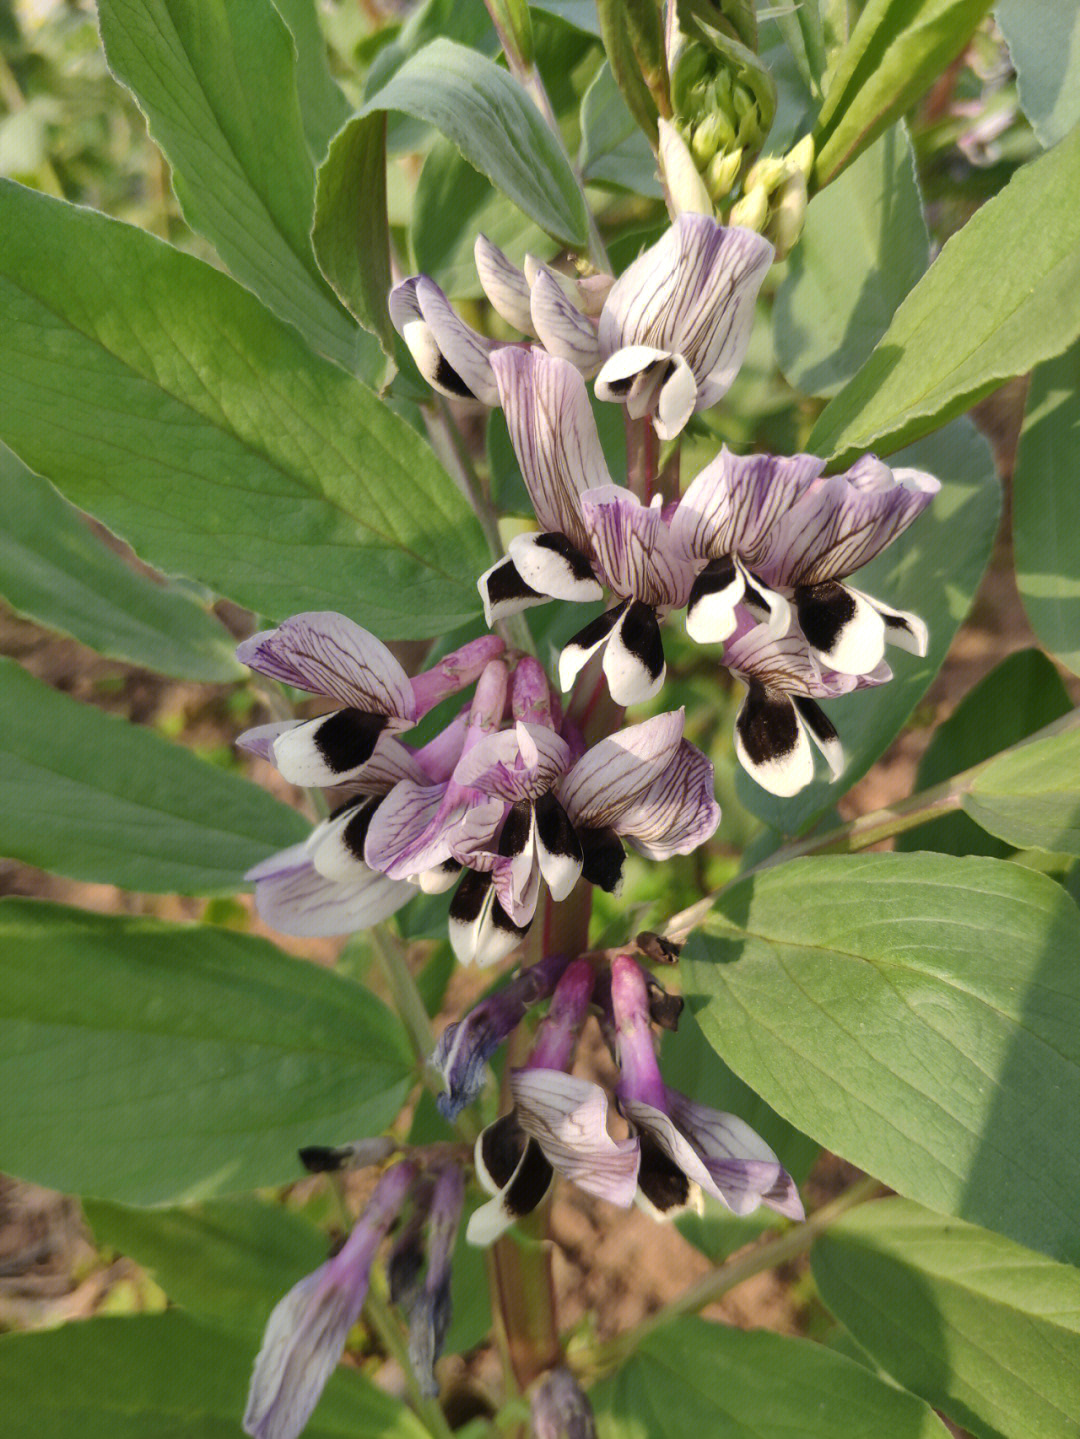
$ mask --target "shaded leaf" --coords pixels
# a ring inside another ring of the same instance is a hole
[[[330,72],[326,41],[319,22],[315,0],[272,0],[288,27],[296,47],[296,84],[305,133],[310,151],[317,163],[325,156],[330,141],[352,112],[350,104]]]
[[[1048,147],[1058,142],[1080,121],[1080,12],[1071,0],[1043,0],[1034,14],[1029,0],[996,0],[994,7],[995,18],[1006,40],[1017,77],[1021,106],[1042,145]]]
[[[968,1219],[1071,1263],[1080,1258],[1080,1232],[1074,1216],[1080,1157],[1061,1135],[1071,1133],[1080,1103],[1080,912],[1054,881],[1008,862],[932,855],[869,854],[794,861],[741,882],[723,894],[683,952],[685,982],[703,1032],[734,1070],[778,1112],[820,1143],[935,1211]]]
[[[306,1144],[335,1144],[382,1130],[396,1115],[411,1083],[411,1055],[400,1023],[371,993],[314,964],[291,958],[260,939],[206,926],[166,924],[145,918],[98,915],[28,900],[0,902],[0,1075],[5,1091],[21,1097],[0,1114],[0,1163],[5,1171],[57,1189],[138,1205],[206,1198],[297,1178],[297,1149]]]
[[[1018,848],[1037,848],[1054,853],[1080,854],[1080,729],[1076,728],[1037,739],[999,755],[974,777],[969,791],[961,798],[965,812],[984,828]]]
[[[631,114],[613,78],[609,64],[605,62],[598,71],[583,99],[581,110],[581,144],[579,154],[579,167],[585,181],[605,184],[655,198],[662,198],[663,192],[657,173],[657,161],[642,131]]]

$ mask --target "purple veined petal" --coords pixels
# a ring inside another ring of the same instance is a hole
[[[547,268],[541,265],[532,286],[530,310],[533,328],[547,352],[570,363],[588,379],[601,365],[596,326],[576,309]]]
[[[255,755],[271,764],[275,764],[273,745],[278,736],[303,724],[304,720],[296,719],[274,721],[250,728],[241,733],[234,742],[236,747]]]
[[[604,649],[602,664],[610,695],[615,702],[624,707],[646,702],[660,692],[667,672],[658,620],[654,608],[641,601],[632,599],[614,627]]]
[[[894,645],[919,657],[925,657],[928,649],[929,635],[925,622],[914,613],[891,608],[878,599],[852,587],[847,586],[851,593],[873,606],[884,622],[886,643]],[[862,671],[868,677],[876,674],[876,669]]]
[[[648,858],[659,861],[677,854],[689,854],[713,835],[722,815],[714,795],[714,774],[712,764],[696,747],[684,740],[668,768],[642,792],[613,824],[613,828]]]
[[[373,871],[367,871],[349,884],[339,884],[325,878],[315,870],[306,847],[303,843],[277,854],[254,869],[245,877],[255,882],[255,908],[264,922],[283,933],[299,937],[323,937],[349,934],[369,927],[390,916],[416,894],[412,885],[392,881]]]
[[[755,680],[768,689],[787,694],[801,694],[813,697],[836,697],[858,687],[857,678],[823,668],[811,652],[806,639],[797,628],[778,638],[771,633],[768,625],[759,623],[744,611],[735,634],[724,643],[722,663],[746,682]]]
[[[753,1212],[762,1202],[791,1218],[802,1220],[805,1214],[796,1189],[771,1147],[742,1119],[693,1102],[676,1090],[666,1089],[667,1109],[673,1121],[693,1145],[720,1188],[725,1191],[725,1202],[737,1215]],[[741,1169],[743,1165],[761,1167]]]
[[[640,344],[631,344],[619,348],[606,359],[596,376],[594,391],[599,400],[625,404],[630,418],[641,419],[652,411],[667,366],[672,358],[667,351]]]
[[[375,636],[343,615],[332,612],[306,612],[288,618],[276,629],[255,634],[237,646],[237,658],[248,667],[271,678],[366,712],[412,721],[416,716],[415,700],[408,676],[390,651]]]
[[[682,739],[685,711],[681,708],[625,728],[590,747],[567,775],[557,793],[574,826],[600,829],[614,825],[632,804],[675,760]]]
[[[512,263],[501,249],[480,233],[474,244],[474,257],[477,273],[484,292],[495,311],[509,324],[524,334],[533,335],[530,311],[530,288],[524,272]]]
[[[647,1134],[693,1185],[730,1208],[728,1201],[695,1148],[667,1114],[661,1110],[641,1101],[625,1099],[620,1100],[623,1114],[639,1133]]]
[[[388,307],[391,320],[398,334],[404,336],[404,327],[410,322],[422,320],[422,313],[416,295],[416,287],[420,276],[410,276],[393,287],[388,298]]]
[[[587,624],[565,644],[559,656],[558,669],[559,684],[563,692],[569,691],[589,659],[605,645],[613,630],[629,606],[630,600],[623,600]]]
[[[581,498],[581,511],[590,542],[590,552],[616,594],[641,600],[653,607],[665,610],[680,607],[686,603],[699,566],[676,547],[659,505],[644,506],[632,492],[620,486],[607,485],[585,492]]]
[[[369,866],[397,880],[436,867],[450,856],[449,831],[464,809],[464,801],[452,810],[446,809],[446,784],[431,785],[405,781],[396,786],[387,796],[373,818],[366,837],[365,859]]]
[[[498,901],[491,874],[470,869],[466,871],[451,903],[448,919],[448,936],[455,955],[461,963],[487,967],[504,959],[519,945],[528,927],[515,925]]]
[[[659,438],[664,441],[673,440],[679,435],[698,406],[698,389],[692,369],[681,355],[674,355],[666,367],[657,392],[654,427]]]
[[[624,1208],[632,1205],[636,1187],[640,1147],[635,1139],[615,1140],[607,1133],[607,1095],[598,1085],[555,1070],[529,1067],[511,1072],[511,1090],[521,1128],[539,1144],[547,1160],[558,1172],[585,1191]]]
[[[603,598],[603,588],[596,579],[588,556],[577,550],[562,534],[542,533],[526,533],[514,537],[509,544],[509,557],[514,569],[525,585],[543,599],[551,598],[575,602],[596,602]],[[526,604],[537,603],[537,600],[526,600]]]
[[[491,363],[511,438],[542,531],[563,534],[577,550],[588,552],[588,538],[581,519],[579,495],[587,489],[611,483],[582,377],[572,365],[534,348],[505,347],[494,353]]]
[[[462,395],[454,383],[464,386],[466,398],[473,398],[491,407],[500,403],[490,364],[490,356],[497,347],[495,343],[478,334],[462,321],[441,289],[425,275],[417,278],[415,295],[426,327],[442,359],[442,366],[436,368],[436,380],[452,394]],[[406,342],[412,347],[409,331],[413,325],[407,325],[405,331]]]
[[[468,753],[455,771],[455,783],[468,787],[474,787],[512,803],[525,799],[533,799],[553,787],[569,767],[570,752],[567,743],[551,728],[518,720],[513,729],[487,736]]]
[[[510,1111],[482,1132],[476,1141],[474,1155],[477,1180],[485,1191],[494,1196],[491,1202],[476,1210],[470,1219],[466,1232],[466,1240],[473,1245],[486,1246],[496,1239],[519,1218],[533,1211],[545,1198],[551,1186],[553,1171],[540,1146],[521,1130],[515,1111]]]
[[[813,750],[807,726],[789,695],[768,689],[754,681],[736,716],[734,734],[736,756],[745,770],[762,788],[779,797],[791,797],[811,783],[814,777]]]
[[[824,461],[814,456],[802,454],[784,459],[767,455],[736,456],[724,446],[717,457],[701,470],[680,500],[671,522],[672,538],[681,551],[702,558],[737,557],[753,568],[780,518],[811,488],[824,467]]]

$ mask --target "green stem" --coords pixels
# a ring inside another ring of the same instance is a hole
[[[386,1298],[371,1288],[364,1305],[364,1319],[379,1340],[385,1352],[396,1361],[403,1371],[412,1407],[435,1439],[452,1439],[453,1432],[438,1401],[423,1394],[416,1378],[409,1355],[407,1342]]]
[[[576,1360],[576,1367],[592,1376],[615,1367],[629,1357],[644,1339],[679,1317],[696,1312],[721,1298],[737,1286],[806,1252],[820,1235],[841,1215],[871,1197],[882,1186],[876,1179],[865,1177],[815,1213],[808,1220],[730,1260],[689,1287],[675,1300],[649,1316],[634,1329],[596,1347]]]
[[[371,943],[383,974],[389,987],[393,1004],[406,1029],[415,1055],[421,1064],[425,1064],[435,1045],[435,1039],[430,1020],[419,991],[407,963],[404,948],[398,939],[382,923],[369,930]]]

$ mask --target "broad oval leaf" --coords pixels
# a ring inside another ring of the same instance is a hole
[[[976,775],[961,801],[964,809],[979,825],[1018,848],[1039,848],[1054,853],[1080,855],[1080,727],[1024,743],[998,756]]]
[[[55,1189],[140,1205],[209,1197],[296,1179],[299,1171],[296,1151],[305,1144],[335,1144],[382,1130],[396,1115],[412,1081],[410,1050],[398,1020],[372,993],[310,962],[290,958],[264,940],[208,926],[166,924],[146,918],[97,915],[34,901],[11,899],[0,902],[0,1075],[5,1091],[21,1098],[0,1112],[0,1168]]]
[[[812,1257],[813,1273],[826,1304],[861,1344],[895,1379],[975,1435],[993,1439],[1074,1439],[1080,1428],[1080,1273],[985,1230],[932,1214],[905,1200],[890,1199],[860,1206],[839,1219],[816,1241]]]
[[[649,1336],[615,1375],[590,1391],[600,1439],[683,1439],[692,1434],[724,1435],[724,1439],[760,1439],[766,1435],[789,1435],[796,1439],[948,1439],[944,1426],[920,1400],[888,1384],[862,1366],[813,1342],[760,1331],[747,1332],[694,1318],[680,1318]]]
[[[978,24],[992,7],[993,0],[869,0],[856,22],[850,38],[835,60],[815,130],[816,149],[815,178],[819,187],[828,184],[856,155],[910,108],[964,48]]]
[[[273,620],[304,609],[338,609],[390,640],[444,633],[478,614],[475,578],[487,562],[482,533],[466,502],[420,436],[359,382],[311,352],[297,334],[231,278],[137,229],[3,181],[0,185],[0,227],[6,238],[0,254],[0,438],[79,506],[100,518],[149,561],[167,572],[192,576]]]
[[[98,653],[171,676],[206,682],[234,681],[245,674],[234,655],[235,642],[207,609],[187,590],[167,582],[159,584],[137,572],[99,539],[78,514],[47,482],[27,469],[7,447],[0,446],[0,594],[15,611],[50,629],[72,636]]]
[[[237,1439],[255,1352],[248,1343],[229,1338],[176,1310],[162,1314],[97,1318],[42,1332],[0,1338],[0,1384],[5,1396],[5,1439],[178,1439]],[[355,1371],[338,1370],[304,1432],[307,1439],[424,1439],[428,1432],[404,1405]]]
[[[787,273],[778,291],[774,311],[774,339],[777,361],[789,383],[809,396],[833,396],[857,373],[887,329],[899,305],[924,273],[929,262],[929,242],[907,134],[901,125],[888,130],[831,185],[810,201],[800,242],[791,253]]]
[[[1031,626],[1045,647],[1075,673],[1080,673],[1080,546],[1075,541],[1080,532],[1080,390],[1080,345],[1074,345],[1068,352],[1037,367],[1032,376],[1013,477],[1013,538],[1017,583]]]
[[[657,173],[657,161],[642,130],[631,113],[612,75],[609,63],[604,61],[585,94],[581,108],[581,143],[579,153],[579,164],[583,178],[591,183],[607,185],[653,198],[662,198],[663,192]]]
[[[276,314],[295,325],[318,350],[350,368],[355,365],[358,331],[323,281],[315,262],[310,239],[314,201],[314,169],[304,130],[297,87],[297,58],[293,37],[271,0],[245,0],[239,5],[223,0],[98,0],[99,23],[109,65],[146,114],[150,131],[172,166],[174,185],[188,223],[212,243],[236,279],[249,286]]]
[[[1080,208],[1061,199],[1080,191],[1080,126],[1050,152],[1016,172],[1008,184],[951,237],[922,280],[907,297],[869,361],[823,412],[809,439],[808,449],[846,462],[868,448],[887,454],[961,413],[1000,382],[1064,351],[1080,333],[1080,310],[1074,301],[1080,285]]]
[[[796,834],[835,804],[843,790],[855,783],[896,737],[942,665],[956,631],[969,610],[991,554],[1000,510],[1001,494],[989,447],[966,417],[894,456],[891,463],[922,468],[942,479],[942,490],[910,529],[852,579],[859,588],[889,604],[918,613],[929,626],[929,651],[923,660],[893,648],[886,654],[895,676],[885,685],[852,693],[823,705],[838,728],[847,762],[840,783],[831,785],[823,776],[791,800],[770,796],[739,769],[737,780],[739,800],[779,833]]]
[[[0,659],[0,853],[72,878],[138,890],[192,894],[235,892],[246,870],[275,851],[302,840],[310,830],[303,818],[259,787],[204,760],[152,731],[73,700],[33,677],[11,660]]]
[[[428,122],[450,139],[470,162],[553,237],[573,246],[584,245],[587,227],[585,201],[564,152],[526,92],[506,71],[484,56],[446,39],[437,39],[406,61],[386,83],[365,101],[364,114],[377,110],[398,110]]]
[[[994,7],[995,18],[1006,40],[1017,78],[1021,106],[1042,145],[1047,148],[1062,139],[1080,120],[1080,12],[1072,0],[1042,0],[1036,13],[1028,0],[996,0]]]
[[[1055,882],[1005,861],[930,855],[869,854],[794,861],[741,882],[722,895],[683,953],[686,989],[704,1033],[728,1064],[779,1113],[821,1143],[927,1207],[984,1225],[1071,1263],[1080,1259],[1075,1197],[1080,1176],[1080,1155],[1062,1136],[1072,1134],[1080,1107],[1080,911]]]

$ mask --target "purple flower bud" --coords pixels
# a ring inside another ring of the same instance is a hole
[[[436,1100],[443,1117],[452,1122],[466,1105],[472,1102],[484,1087],[486,1062],[520,1022],[529,1006],[550,995],[569,963],[568,955],[549,955],[521,973],[505,988],[482,1001],[463,1020],[450,1024],[443,1032],[430,1059],[430,1064],[442,1074],[447,1089]]]
[[[450,1283],[452,1257],[464,1200],[465,1182],[461,1171],[456,1165],[443,1168],[436,1178],[430,1211],[428,1233],[427,1272],[423,1287],[411,1308],[409,1332],[409,1355],[419,1386],[425,1395],[432,1398],[439,1392],[433,1366],[442,1351],[452,1314]]]
[[[531,1399],[532,1432],[535,1439],[595,1439],[596,1429],[588,1399],[569,1370],[561,1367],[549,1372],[533,1392]]]
[[[658,1064],[651,1030],[648,988],[644,973],[634,959],[628,955],[617,955],[611,964],[611,993],[615,1024],[616,1057],[622,1071],[618,1091],[620,1100],[637,1101],[661,1109],[664,1105],[664,1087]]]
[[[534,657],[525,656],[520,659],[514,672],[511,687],[511,711],[514,719],[540,725],[552,726],[552,709],[550,689],[543,667]]]
[[[367,1294],[371,1267],[380,1244],[392,1224],[417,1175],[416,1165],[404,1161],[383,1174],[366,1208],[340,1252],[288,1292],[271,1313],[254,1370],[242,1427],[255,1439],[294,1439],[301,1433],[343,1351],[348,1332],[359,1317]]]
[[[587,960],[579,958],[568,967],[555,988],[548,1014],[539,1027],[536,1040],[526,1067],[556,1070],[570,1070],[583,1025],[588,1015],[594,980],[594,972]]]
[[[504,649],[503,641],[496,635],[486,635],[473,640],[442,658],[434,667],[411,680],[416,707],[416,719],[420,718],[444,699],[461,690],[478,678],[489,662],[497,659]]]

